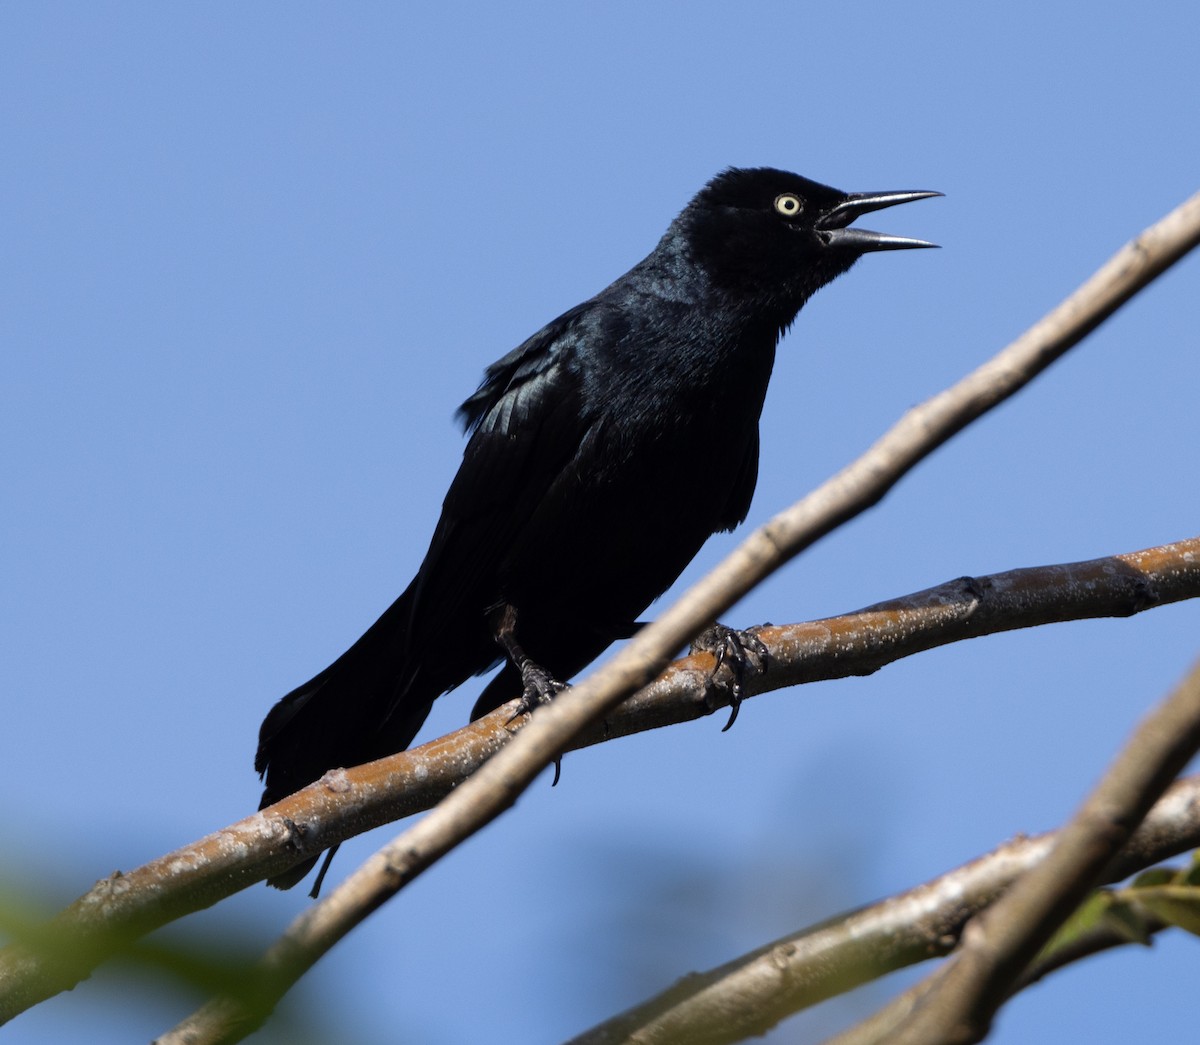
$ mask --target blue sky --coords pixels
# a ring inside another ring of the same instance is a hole
[[[947,197],[886,213],[873,227],[938,241],[944,250],[871,256],[808,304],[781,349],[763,421],[762,473],[750,523],[762,522],[859,453],[902,412],[979,364],[1071,290],[1123,242],[1196,190],[1200,155],[1199,14],[1194,4],[1004,5],[646,4],[295,5],[24,4],[0,9],[0,332],[6,376],[0,387],[0,675],[4,680],[2,880],[61,906],[113,869],[133,867],[252,811],[259,795],[251,764],[258,722],[274,700],[342,652],[415,572],[463,445],[451,417],[488,363],[638,261],[697,187],[725,165],[778,165],[847,189],[938,188]],[[314,1041],[559,1041],[675,980],[806,923],[920,882],[1021,832],[1055,827],[1078,802],[1136,721],[1196,657],[1200,607],[1183,604],[1122,621],[1086,622],[961,644],[888,668],[873,678],[820,684],[753,700],[727,735],[716,718],[569,756],[557,790],[540,780],[516,808],[381,912],[309,975],[268,1041],[309,1028]],[[1028,390],[922,464],[883,504],[821,543],[733,611],[731,624],[822,617],[965,574],[1101,556],[1194,535],[1200,513],[1196,257],[1174,270]],[[993,1042],[1164,1040],[1192,1029],[1196,944],[1179,936],[1053,977],[1005,1010]],[[172,1025],[200,999],[163,989],[130,1001],[123,975],[104,973],[13,1023],[9,1041],[141,1041]],[[190,921],[195,932],[266,944],[308,901],[258,887]],[[886,996],[893,984],[784,1026],[771,1041],[810,1041]],[[462,724],[474,698],[466,688],[440,701],[424,737]],[[343,847],[333,881],[395,832],[387,830]],[[712,540],[683,582],[733,545]]]

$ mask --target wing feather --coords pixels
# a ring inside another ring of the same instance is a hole
[[[416,645],[470,624],[497,593],[497,569],[504,555],[564,470],[568,468],[586,437],[587,427],[580,406],[580,383],[573,363],[579,340],[578,322],[582,305],[561,316],[489,368],[480,387],[458,411],[470,434],[462,464],[444,500],[442,513],[416,583],[409,640]],[[474,670],[484,671],[500,658],[496,657]]]

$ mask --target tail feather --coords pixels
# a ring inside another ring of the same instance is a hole
[[[411,585],[352,647],[322,672],[284,696],[268,713],[260,729],[255,769],[266,781],[259,809],[267,807],[319,778],[330,769],[357,765],[407,748],[423,725],[432,703],[441,692],[426,693],[420,683],[420,667],[408,653],[407,633],[413,592]],[[303,878],[315,862],[315,857],[270,880],[278,888],[289,888]]]

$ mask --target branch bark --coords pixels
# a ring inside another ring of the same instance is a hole
[[[1176,689],[1138,728],[1107,773],[1066,827],[1061,830],[1045,858],[1025,875],[995,905],[966,925],[960,948],[951,959],[917,988],[889,1004],[863,1027],[852,1029],[829,1044],[856,1045],[885,1041],[890,1045],[964,1045],[982,1040],[989,1030],[993,1016],[1044,944],[1083,899],[1159,797],[1200,747],[1200,667],[1199,663]]]
[[[973,861],[909,891],[783,937],[706,973],[688,975],[664,992],[572,1039],[567,1045],[614,1045],[634,1041],[642,1045],[727,1045],[764,1034],[785,1017],[893,971],[952,952],[967,921],[996,901],[1018,878],[1044,861],[1059,835],[1050,833],[1036,837],[1015,839]],[[1200,844],[1200,779],[1200,775],[1176,783],[1151,811],[1142,825],[1099,878],[1104,883],[1116,882]],[[1096,939],[1089,953],[1118,941]]]
[[[261,1008],[249,1013],[233,1002],[216,1001],[184,1023],[190,1042],[238,1040],[309,967],[359,923],[452,848],[507,810],[538,774],[590,726],[662,671],[673,653],[772,572],[846,520],[878,502],[910,468],[975,419],[1022,388],[1154,278],[1200,242],[1200,192],[1122,249],[1077,291],[1012,344],[959,383],[908,413],[860,459],[753,534],[651,625],[639,632],[611,661],[533,716],[521,733],[427,815],[367,861],[335,891],[298,918],[261,961]]]
[[[359,767],[336,772],[274,806],[130,872],[105,879],[58,916],[34,946],[12,946],[0,953],[0,1019],[5,1020],[79,981],[126,942],[186,914],[204,908],[291,865],[303,855],[434,805],[511,738],[505,724],[510,711],[502,709],[486,718],[415,749]],[[1018,569],[986,576],[958,579],[851,613],[814,622],[764,627],[757,632],[771,651],[769,671],[745,679],[746,696],[818,680],[869,674],[892,662],[936,646],[1009,630],[1085,618],[1123,616],[1200,595],[1200,536],[1164,546],[1077,563]],[[712,656],[700,654],[683,659],[580,737],[574,746],[581,747],[706,716],[727,704],[727,690],[710,685]]]

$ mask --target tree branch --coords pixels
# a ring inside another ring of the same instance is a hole
[[[726,1045],[764,1034],[785,1017],[896,970],[952,952],[967,921],[996,901],[1020,876],[1043,862],[1058,836],[1050,833],[1035,837],[1013,839],[988,854],[909,891],[781,938],[708,972],[685,976],[668,990],[572,1039],[569,1045],[614,1045],[635,1040],[640,1045]],[[1200,775],[1176,783],[1152,810],[1137,832],[1101,875],[1102,882],[1115,882],[1200,844]],[[1076,957],[1116,943],[1113,939],[1096,937]]]
[[[840,1045],[887,1041],[888,1045],[963,1045],[979,1041],[987,1034],[993,1016],[1044,944],[1080,903],[1160,795],[1200,746],[1200,663],[1166,701],[1144,720],[1080,810],[1059,833],[1045,858],[1018,881],[995,905],[966,925],[958,953],[917,988],[889,1004],[862,1026],[832,1040]]]
[[[976,418],[1018,391],[1153,279],[1200,242],[1200,197],[1198,193],[1121,250],[1076,292],[1012,344],[953,387],[905,414],[867,453],[808,496],[758,530],[651,625],[640,631],[612,660],[533,715],[520,734],[423,818],[368,860],[334,892],[300,916],[262,958],[261,1008],[250,1013],[218,1001],[186,1022],[190,1041],[236,1040],[327,950],[414,878],[465,839],[508,809],[539,772],[589,727],[662,671],[673,653],[772,572],[846,520],[878,502],[910,468]]]
[[[333,773],[274,806],[130,872],[102,880],[33,939],[0,952],[0,1018],[5,1019],[79,981],[128,941],[186,914],[204,908],[293,864],[301,856],[434,805],[511,738],[505,724],[511,710],[501,709],[486,718],[422,746],[367,765]],[[958,579],[851,613],[815,622],[763,627],[756,632],[771,650],[769,671],[745,679],[746,696],[812,681],[872,673],[888,663],[943,644],[1019,628],[1094,617],[1122,616],[1200,595],[1200,541],[1198,537],[1155,548],[1077,563],[1019,569],[982,577]],[[575,741],[579,748],[662,726],[696,720],[726,705],[728,691],[711,685],[712,656],[701,653],[678,662]]]

